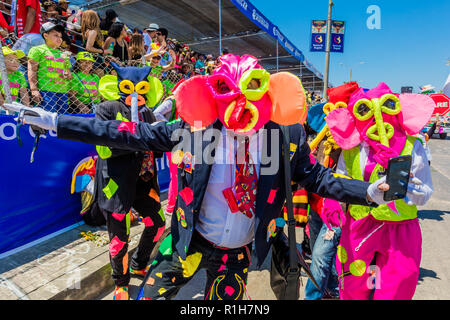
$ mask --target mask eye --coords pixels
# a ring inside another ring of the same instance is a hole
[[[146,81],[141,81],[135,86],[135,90],[138,94],[143,95],[144,95],[149,92],[150,88],[150,84]]]
[[[261,81],[258,79],[254,79],[256,78],[252,79],[249,83],[248,82],[247,89],[254,90],[259,89],[261,85]]]
[[[241,91],[246,97],[249,101],[257,101],[261,99],[268,90],[269,86],[270,78],[270,74],[266,70],[262,69],[252,69],[245,72],[242,76],[239,82],[239,87]]]
[[[391,99],[386,100],[383,104],[383,106],[388,108],[394,110],[396,106],[396,102]]]
[[[133,83],[129,80],[124,80],[120,82],[119,87],[120,91],[126,94],[130,94],[134,92],[135,92],[135,87]]]
[[[398,114],[401,110],[400,101],[395,95],[391,94],[386,94],[388,95],[384,95],[381,99],[381,111],[387,114],[394,115]]]
[[[359,115],[364,116],[370,112],[370,108],[364,103],[363,103],[359,105],[357,111]]]
[[[213,95],[217,98],[224,99],[230,102],[239,96],[240,92],[235,83],[228,77],[222,74],[218,74],[209,76],[207,81],[209,85],[213,92]]]
[[[221,79],[218,80],[218,81],[214,83],[214,90],[218,93],[222,95],[225,94],[229,93],[231,90],[225,81]]]
[[[358,120],[363,121],[370,119],[373,116],[372,103],[370,100],[366,99],[362,99],[358,101],[357,102],[353,108],[353,112],[355,116]]]

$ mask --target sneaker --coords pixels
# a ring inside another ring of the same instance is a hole
[[[114,295],[113,300],[129,300],[128,286],[121,286],[123,287],[116,286],[114,291]]]
[[[129,270],[131,275],[134,275],[140,277],[145,277],[150,267],[151,266],[147,266],[146,268],[138,270],[134,269],[130,267]]]

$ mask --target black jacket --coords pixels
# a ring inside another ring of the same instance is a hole
[[[202,157],[203,150],[211,141],[203,141],[203,148],[194,148],[195,135],[200,132],[192,133],[188,124],[181,120],[168,123],[159,122],[152,125],[144,123],[137,125],[135,133],[119,132],[117,129],[120,122],[114,121],[104,122],[92,119],[81,119],[63,115],[59,117],[57,132],[59,138],[100,145],[107,145],[114,148],[126,149],[138,151],[151,150],[163,152],[169,152],[183,140],[177,129],[185,129],[190,137],[193,157]],[[310,150],[303,127],[299,124],[289,127],[291,146],[291,165],[292,179],[301,185],[307,190],[321,196],[353,204],[369,205],[366,199],[367,188],[370,184],[362,181],[342,178],[334,174],[331,169],[327,169],[310,159]],[[261,266],[269,250],[273,238],[267,239],[268,226],[273,219],[281,216],[281,210],[285,201],[284,178],[282,155],[282,133],[279,125],[270,121],[264,128],[268,131],[266,143],[268,152],[272,149],[272,142],[277,144],[273,149],[278,152],[278,160],[279,168],[272,174],[260,175],[258,181],[255,224],[255,251],[257,259],[257,265]],[[172,234],[173,244],[182,259],[185,259],[208,183],[212,165],[203,162],[199,164],[195,163],[191,174],[178,168],[178,191],[188,188],[193,189],[193,201],[186,203],[179,196],[172,220]],[[185,212],[185,223],[179,222],[175,213],[179,207]],[[260,170],[270,167],[262,157]],[[222,124],[217,121],[209,127],[221,128]]]
[[[151,188],[155,189],[159,196],[159,187],[157,181],[156,163],[154,161],[155,174],[151,180],[147,182],[142,181],[138,181],[141,167],[144,156],[144,152],[126,150],[117,148],[107,148],[109,156],[102,158],[102,152],[99,152],[99,156],[96,165],[94,199],[98,201],[99,207],[110,212],[123,213],[129,212],[136,197],[142,195],[148,195]],[[120,101],[107,101],[97,106],[95,119],[102,120],[131,119],[130,109]],[[151,110],[144,106],[139,113],[140,121],[148,123],[152,123],[156,120]],[[139,182],[139,189],[135,188],[138,182]],[[97,147],[98,152],[100,147]],[[156,156],[161,156],[157,153]]]

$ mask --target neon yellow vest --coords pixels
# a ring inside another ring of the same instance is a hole
[[[371,214],[375,219],[383,221],[403,221],[417,218],[417,207],[414,205],[408,205],[401,199],[394,201],[395,207],[398,212],[398,214],[386,205],[381,205],[376,208],[372,208],[367,206],[355,205],[349,205],[349,212],[356,221],[364,218]],[[343,155],[347,170],[348,175],[355,179],[364,180],[360,165],[360,145],[350,150],[343,150]],[[407,136],[407,139],[401,155],[411,155],[414,143],[417,138],[412,136]],[[378,172],[385,170],[381,165],[377,164],[374,169],[370,177],[369,182],[372,183],[379,179]]]

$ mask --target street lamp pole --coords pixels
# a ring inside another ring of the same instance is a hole
[[[330,58],[331,36],[331,28],[332,8],[334,5],[333,0],[329,0],[328,14],[327,27],[326,48],[326,60],[325,64],[324,83],[323,94],[323,98],[328,99],[327,92],[329,80],[329,72]]]
[[[352,82],[352,74],[353,66],[351,66],[349,67],[343,63],[342,62],[340,63],[339,64],[344,67],[348,67],[349,68],[349,82]],[[358,63],[360,64],[358,65],[362,65],[366,63],[367,62],[362,61]]]

